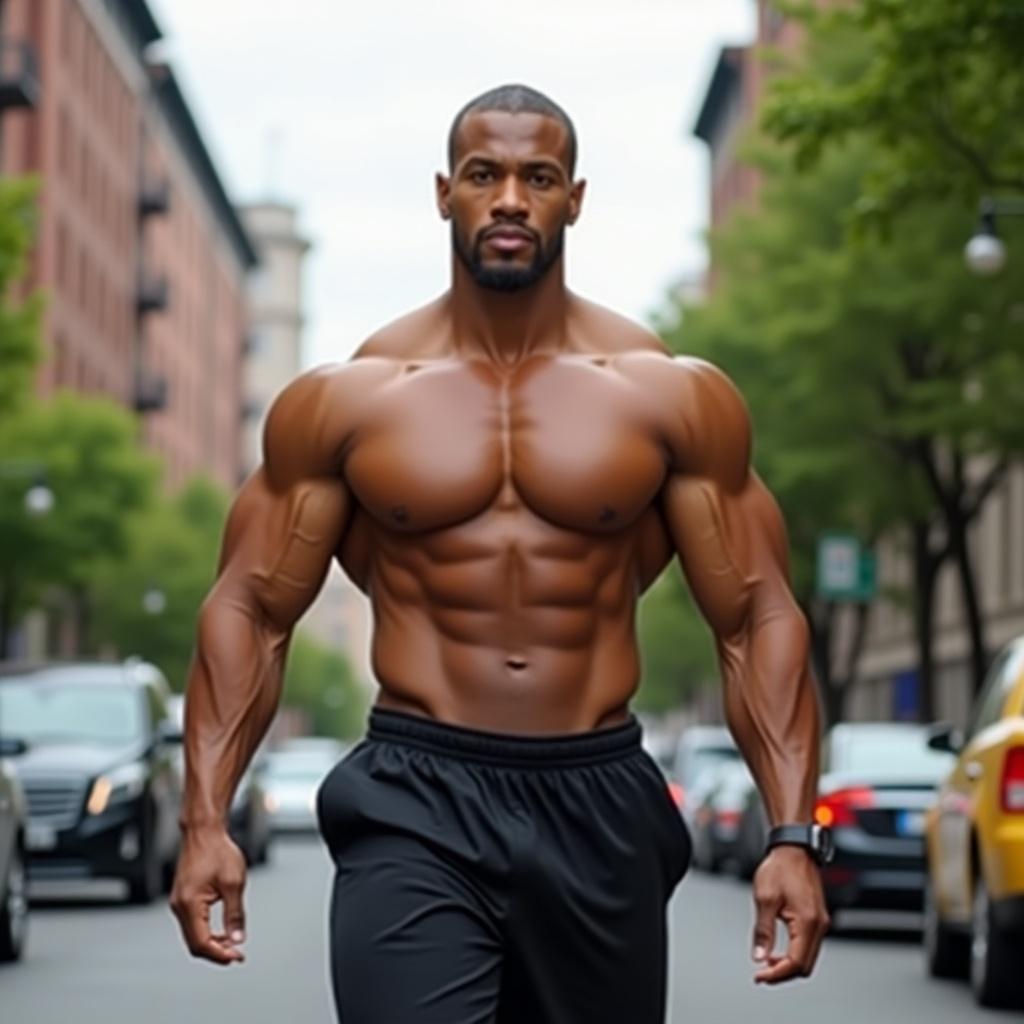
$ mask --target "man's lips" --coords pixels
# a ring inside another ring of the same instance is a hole
[[[534,243],[534,237],[530,233],[513,228],[504,228],[489,229],[483,234],[483,242],[501,253],[511,253],[516,252]]]

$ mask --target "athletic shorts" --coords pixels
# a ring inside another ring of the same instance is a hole
[[[556,737],[511,736],[446,725],[413,715],[374,709],[367,736],[324,780],[316,800],[320,828],[336,866],[330,910],[331,976],[340,1024],[663,1024],[666,981],[666,902],[688,866],[692,844],[657,765],[640,747],[641,730],[635,719],[618,727]]]

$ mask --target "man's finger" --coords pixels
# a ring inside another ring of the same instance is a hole
[[[243,883],[238,882],[225,886],[223,896],[223,920],[224,930],[233,945],[243,943],[245,936],[245,916],[243,898]]]
[[[772,955],[775,937],[775,922],[778,910],[778,905],[776,901],[763,898],[756,898],[755,927],[754,925],[752,957],[757,962],[767,962]]]
[[[175,904],[174,912],[178,916],[188,949],[193,956],[223,965],[244,959],[243,954],[211,934],[209,923],[209,905],[200,899]]]
[[[755,983],[773,985],[798,977],[803,977],[805,973],[801,965],[788,956],[784,956],[780,958],[773,958],[769,966],[755,974]]]

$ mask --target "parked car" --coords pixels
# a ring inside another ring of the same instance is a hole
[[[709,770],[711,781],[699,806],[694,810],[692,833],[694,865],[703,870],[717,872],[728,862],[733,862],[736,856],[741,814],[749,790],[754,784],[747,765],[740,759],[725,759]]]
[[[1024,635],[1005,648],[994,661],[972,713],[966,736],[946,724],[933,728],[928,744],[934,749],[959,755],[940,788],[938,801],[927,817],[927,878],[924,937],[928,968],[933,976],[945,977],[968,973],[977,1001],[984,1006],[1024,1005],[1024,746]]]
[[[27,895],[27,856],[26,849],[27,811],[22,786],[4,758],[23,754],[26,748],[24,743],[0,736],[0,962],[19,960],[24,951],[27,938],[29,907]]]
[[[266,794],[265,799],[272,829],[278,832],[307,832],[317,829],[316,810],[316,795],[320,785],[327,774],[349,749],[337,740],[315,737],[288,740],[268,754],[260,770]]]
[[[927,730],[924,726],[896,723],[850,723],[833,726],[825,739],[815,821],[832,829],[836,856],[822,870],[825,898],[830,911],[852,908],[917,910],[922,906],[925,877],[924,827],[926,810],[935,802],[936,787],[951,765],[949,755],[926,747]]]
[[[73,662],[5,666],[0,672],[0,717],[6,737],[24,742],[26,751],[12,761],[25,792],[28,810],[26,836],[30,878],[111,877],[126,881],[131,903],[151,902],[170,883],[179,846],[177,821],[180,805],[180,788],[172,757],[180,735],[166,717],[167,682],[156,667],[135,658],[120,662]]]
[[[228,827],[230,836],[242,852],[249,866],[263,864],[268,861],[272,833],[266,803],[266,795],[260,767],[260,755],[258,752],[240,780],[233,795],[228,818]],[[184,730],[184,695],[172,694],[168,700],[168,715],[179,731]],[[174,760],[182,790],[184,787],[184,749],[181,745]]]
[[[769,826],[767,814],[761,795],[756,785],[752,781],[743,793],[734,851],[733,867],[737,876],[744,880],[752,879],[765,853]]]
[[[728,729],[720,726],[692,726],[683,730],[678,740],[672,773],[673,795],[688,826],[692,832],[694,825],[694,813],[714,779],[714,771],[709,771],[724,761],[739,761],[740,754]]]

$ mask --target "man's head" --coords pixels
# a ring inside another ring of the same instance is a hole
[[[437,199],[442,218],[451,219],[453,249],[479,286],[500,291],[518,291],[539,281],[561,256],[565,226],[576,222],[586,183],[573,181],[576,156],[576,138],[573,124],[562,108],[542,94],[524,85],[506,85],[490,91],[467,103],[454,118],[448,141],[449,175],[437,175]]]

